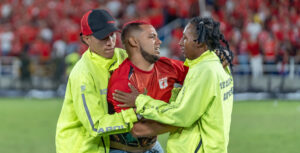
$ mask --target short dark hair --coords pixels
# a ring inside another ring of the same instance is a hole
[[[208,47],[208,49],[212,51],[219,50],[221,55],[223,55],[230,64],[230,66],[232,66],[233,54],[231,50],[230,49],[228,41],[226,40],[225,39],[224,35],[221,33],[219,27],[220,27],[220,23],[215,21],[210,17],[194,17],[188,22],[196,27],[195,31],[196,29],[196,35],[195,35],[197,39],[194,41],[197,41],[199,43],[205,43]],[[221,43],[222,41],[223,43],[223,44]],[[222,45],[225,44],[225,46]],[[227,54],[228,52],[229,54],[229,55]]]
[[[122,43],[125,45],[125,41],[126,39],[132,31],[137,30],[142,30],[140,26],[141,25],[150,24],[144,21],[132,21],[130,22],[129,22],[125,24],[124,25],[122,29],[121,36]]]

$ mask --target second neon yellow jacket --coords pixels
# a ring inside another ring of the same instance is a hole
[[[162,123],[180,127],[177,131],[170,134],[167,145],[167,153],[227,153],[227,148],[229,140],[229,133],[233,100],[233,81],[229,69],[225,70],[214,52],[206,51],[199,58],[192,60],[188,60],[184,63],[189,67],[189,71],[186,77],[182,88],[175,101],[171,101],[169,104],[158,100],[155,100],[148,96],[144,95],[139,95],[136,100],[137,112],[148,119],[155,120]]]
[[[136,115],[132,108],[112,115],[108,115],[108,109],[106,97],[108,81],[110,77],[110,72],[118,67],[127,56],[124,50],[119,49],[115,49],[115,53],[112,59],[106,59],[88,50],[83,55],[81,59],[76,64],[69,77],[63,106],[58,120],[56,132],[56,149],[57,153],[108,153],[110,145],[109,140],[109,135],[128,132],[133,127],[133,122],[137,121]]]

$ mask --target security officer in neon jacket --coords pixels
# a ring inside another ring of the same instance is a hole
[[[110,72],[117,68],[127,56],[124,50],[115,48],[116,37],[115,33],[118,29],[114,25],[115,20],[113,18],[106,10],[92,10],[83,15],[81,22],[81,38],[83,42],[89,46],[89,49],[85,52],[80,60],[76,64],[69,77],[63,106],[58,120],[56,132],[56,149],[57,153],[109,153],[109,135],[128,132],[133,127],[133,122],[137,121],[136,115],[132,108],[112,115],[108,115],[108,108],[106,99],[108,81],[110,76]]]
[[[184,52],[186,59],[185,64],[190,67],[185,80],[183,86],[176,99],[169,104],[138,93],[136,89],[131,86],[131,93],[116,91],[113,95],[116,100],[124,102],[124,107],[131,107],[136,106],[136,112],[145,118],[157,121],[162,123],[180,127],[177,131],[171,133],[168,140],[167,147],[167,152],[172,153],[227,153],[233,101],[233,80],[229,68],[224,69],[218,57],[213,51],[217,49],[224,53],[225,50],[229,50],[229,46],[223,35],[219,32],[219,23],[210,18],[204,18],[196,17],[191,20],[185,28],[183,35],[179,44]],[[223,47],[220,43],[221,40],[227,47]],[[226,59],[231,63],[232,59]],[[225,56],[227,58],[234,56]]]

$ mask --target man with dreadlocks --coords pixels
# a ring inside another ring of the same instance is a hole
[[[179,43],[186,57],[185,65],[189,67],[183,86],[175,101],[168,103],[158,100],[153,99],[147,95],[139,94],[135,88],[131,87],[131,93],[127,93],[117,90],[114,99],[125,103],[123,107],[132,107],[136,106],[136,112],[145,118],[157,121],[164,124],[181,127],[183,127],[171,133],[168,140],[167,151],[173,153],[191,152],[200,153],[227,153],[227,145],[228,147],[232,107],[233,103],[233,81],[229,66],[224,70],[218,58],[214,51],[219,50],[220,54],[224,54],[226,49],[231,54],[228,43],[224,38],[219,29],[219,23],[210,18],[194,17],[187,25],[184,30],[183,35]],[[226,56],[231,66],[232,56]],[[226,45],[224,48],[222,42]]]

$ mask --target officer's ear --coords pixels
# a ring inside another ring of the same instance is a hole
[[[132,47],[137,47],[138,45],[138,43],[136,39],[134,38],[136,37],[132,37],[132,36],[128,38],[128,44]]]
[[[202,43],[194,42],[195,47],[199,49],[202,49],[206,51],[208,48],[206,44],[204,43]]]
[[[81,36],[83,42],[89,46],[90,42],[90,38],[91,40],[90,36],[84,35]]]

